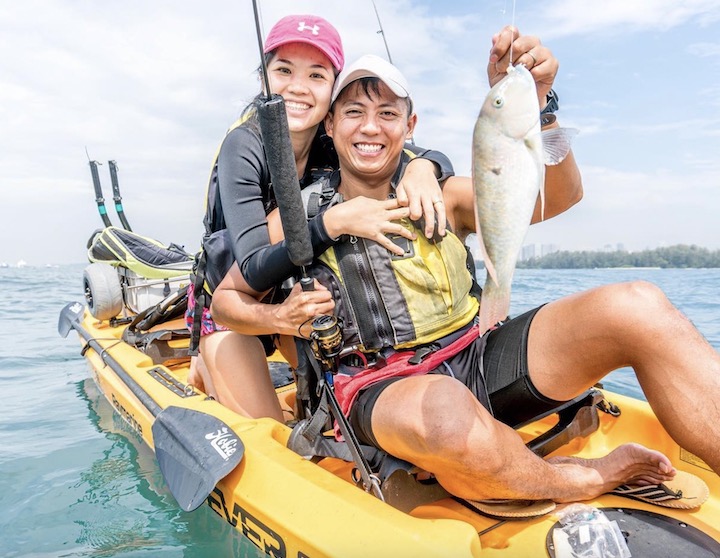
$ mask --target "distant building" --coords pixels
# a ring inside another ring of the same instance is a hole
[[[520,257],[520,261],[526,261],[536,257],[536,244],[529,244],[523,246],[521,250]]]
[[[543,257],[550,254],[555,253],[560,251],[560,247],[558,245],[554,244],[541,244],[540,256]]]

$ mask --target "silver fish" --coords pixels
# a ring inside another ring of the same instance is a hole
[[[533,77],[523,65],[508,68],[508,74],[490,90],[484,102],[474,129],[472,170],[478,238],[487,274],[480,304],[480,331],[484,332],[507,318],[510,305],[511,285],[517,258],[528,229],[539,194],[544,210],[544,190],[545,164],[559,164],[569,151],[568,135],[555,129],[541,135],[537,90]],[[542,145],[545,134],[548,138],[547,145]]]

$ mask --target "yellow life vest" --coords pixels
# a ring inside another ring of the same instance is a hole
[[[365,352],[374,352],[386,347],[400,349],[430,343],[457,330],[471,321],[478,311],[478,301],[472,293],[473,277],[468,267],[468,251],[459,238],[450,232],[439,242],[432,242],[408,219],[403,219],[400,224],[417,235],[413,242],[398,236],[392,240],[405,249],[405,256],[396,256],[374,241],[352,237],[342,241],[326,251],[313,266],[312,274],[331,291],[336,302],[336,315],[342,320],[345,348],[354,347]]]

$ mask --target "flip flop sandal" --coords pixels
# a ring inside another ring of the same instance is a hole
[[[476,510],[483,514],[493,518],[512,519],[523,519],[539,517],[547,514],[553,511],[556,507],[555,501],[547,500],[527,500],[498,499],[494,500],[464,500]]]
[[[692,474],[682,471],[678,471],[673,479],[662,484],[642,486],[624,484],[609,492],[609,493],[634,499],[659,506],[678,509],[692,509],[700,506],[709,498],[709,488],[703,480]]]

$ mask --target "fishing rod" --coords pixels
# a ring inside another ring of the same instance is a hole
[[[119,183],[117,173],[117,164],[115,160],[110,160],[108,163],[112,186],[113,193],[113,197],[115,204],[115,209],[124,228],[128,231],[132,231],[132,230],[126,218],[122,204],[122,198],[120,194]]]
[[[112,226],[112,224],[107,213],[107,208],[106,208],[99,176],[98,169],[99,162],[90,159],[89,155],[86,147],[86,153],[88,157],[95,194],[95,199],[101,219],[106,227]]]
[[[382,37],[388,58],[388,60],[391,64],[393,63],[389,48],[387,43],[386,38],[378,11],[374,0],[372,2],[378,23],[380,28],[377,32],[378,35],[379,33]]]
[[[314,291],[312,278],[308,274],[306,269],[313,261],[314,255],[306,218],[306,212],[302,200],[293,149],[291,142],[285,104],[282,96],[271,92],[262,38],[257,0],[253,0],[253,6],[258,43],[265,86],[265,99],[257,104],[258,118],[268,164],[288,250],[290,259],[293,264],[301,268],[301,286],[304,291]],[[377,498],[384,499],[379,484],[372,474],[370,467],[360,447],[359,442],[348,420],[342,412],[333,389],[331,378],[325,378],[316,361],[309,355],[310,361],[316,372],[324,396],[353,457],[366,491],[372,491]],[[303,351],[310,351],[309,342],[301,338]]]
[[[372,0],[373,7],[375,12],[379,27],[380,28],[377,32],[378,35],[379,33],[382,37],[389,62],[393,65],[393,62],[387,41],[386,37],[378,11],[374,0]],[[408,141],[413,145],[415,145],[414,135]]]
[[[301,284],[304,290],[312,290],[312,280],[307,274],[306,267],[312,263],[314,255],[306,220],[304,206],[300,192],[300,187],[290,135],[286,109],[283,97],[271,92],[262,38],[257,0],[253,0],[255,23],[265,88],[265,99],[257,105],[258,118],[267,157],[268,164],[291,263],[301,268]]]

